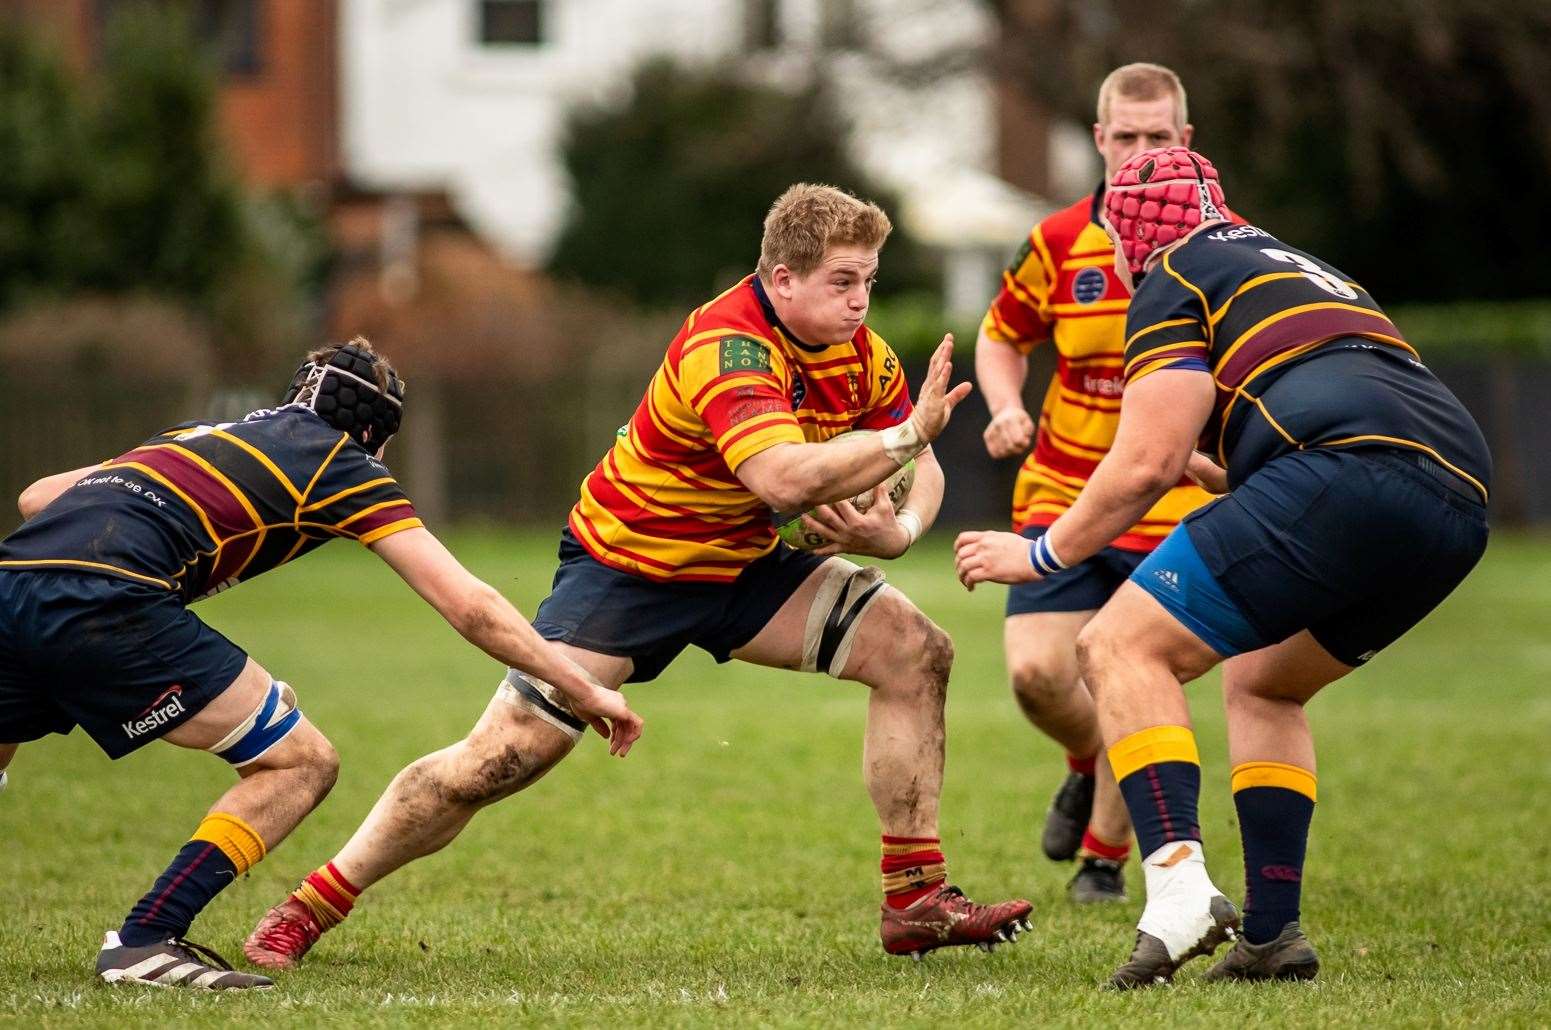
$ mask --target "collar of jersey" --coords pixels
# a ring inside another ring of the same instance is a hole
[[[822,353],[831,347],[805,343],[789,330],[777,315],[758,275],[751,276],[751,285],[767,321],[790,343],[801,350],[813,354]]]

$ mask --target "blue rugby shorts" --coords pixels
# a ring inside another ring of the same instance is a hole
[[[1395,448],[1296,451],[1271,460],[1229,494],[1190,515],[1130,577],[1153,596],[1183,624],[1224,657],[1277,643],[1305,629],[1333,656],[1347,665],[1361,665],[1418,623],[1459,585],[1483,555],[1489,535],[1485,505],[1468,485],[1417,452]]]
[[[719,662],[728,662],[731,652],[751,641],[826,558],[778,544],[775,550],[749,564],[733,583],[659,582],[611,568],[592,557],[566,527],[562,532],[552,590],[535,614],[533,626],[544,639],[562,641],[590,651],[633,659],[634,669],[627,682],[645,682],[656,678],[689,645],[705,649]]]

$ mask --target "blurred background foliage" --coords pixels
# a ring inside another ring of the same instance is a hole
[[[1027,93],[1086,125],[1093,121],[1094,87],[1111,68],[1131,60],[1153,60],[1176,68],[1187,85],[1196,146],[1222,168],[1228,199],[1245,217],[1354,275],[1385,304],[1491,300],[1546,295],[1545,227],[1551,224],[1551,192],[1537,185],[1551,180],[1551,5],[1542,0],[1398,0],[1359,4],[1344,0],[1283,0],[1246,6],[1238,0],[1191,0],[1163,5],[1149,0],[985,0],[1000,22],[993,58]],[[1136,46],[1137,25],[1146,25],[1145,47]]]
[[[761,84],[720,66],[691,70],[664,58],[641,64],[623,96],[609,103],[576,107],[569,119],[562,153],[574,200],[550,263],[552,273],[614,291],[640,304],[688,309],[706,302],[711,283],[729,284],[752,271],[758,257],[760,226],[774,198],[796,181],[828,183],[877,202],[897,217],[878,291],[882,297],[937,288],[937,274],[930,258],[898,222],[895,198],[858,168],[847,152],[847,127],[819,74],[796,92]]]
[[[683,314],[754,268],[761,222],[772,200],[793,181],[827,181],[880,202],[895,220],[870,321],[916,371],[946,330],[959,338],[959,376],[970,374],[977,317],[944,313],[940,255],[905,230],[898,197],[858,168],[834,70],[860,61],[902,87],[928,92],[953,73],[981,66],[1055,120],[1091,125],[1094,87],[1114,65],[1143,58],[1176,66],[1187,82],[1197,144],[1222,167],[1231,202],[1250,219],[1362,280],[1481,419],[1498,460],[1500,515],[1551,520],[1551,481],[1532,457],[1551,447],[1551,309],[1541,237],[1551,218],[1551,4],[1529,0],[1398,0],[1386,5],[1284,0],[1248,7],[1230,0],[980,0],[996,21],[982,49],[947,45],[905,61],[863,34],[848,40],[841,64],[819,58],[777,79],[729,60],[688,66],[654,58],[569,110],[559,158],[572,196],[548,269],[507,265],[443,197],[380,194],[346,180],[272,191],[245,185],[219,123],[220,71],[184,0],[113,0],[90,60],[74,61],[22,21],[0,17],[0,494],[43,474],[115,453],[172,418],[234,415],[271,401],[300,353],[328,331],[373,335],[409,374],[413,412],[393,461],[423,509],[437,517],[556,518],[632,406]],[[954,478],[946,520],[1000,521],[1014,470],[987,460],[978,440],[985,412],[973,399],[939,446]],[[407,235],[374,221],[384,209],[417,210]],[[1050,358],[1039,350],[1029,381],[1034,404]]]
[[[179,10],[124,3],[109,21],[96,74],[76,76],[60,54],[11,23],[0,23],[0,155],[0,290],[0,315],[81,296],[97,297],[99,307],[113,298],[155,298],[203,325],[226,373],[241,381],[268,368],[276,351],[293,352],[310,330],[309,317],[327,272],[328,246],[321,224],[298,196],[246,194],[228,165],[215,131],[215,73]],[[143,352],[154,348],[155,340],[127,341],[121,336],[102,345]]]

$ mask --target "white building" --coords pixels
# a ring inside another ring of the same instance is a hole
[[[542,263],[564,218],[567,190],[557,148],[566,110],[578,101],[595,101],[625,87],[630,70],[649,55],[668,54],[688,63],[729,63],[774,80],[800,81],[815,60],[825,61],[857,131],[852,142],[858,162],[902,194],[906,225],[946,253],[949,307],[970,311],[983,304],[996,284],[996,268],[1046,206],[994,178],[995,102],[989,79],[972,66],[912,89],[879,72],[879,54],[894,68],[976,48],[993,28],[984,5],[973,0],[342,0],[342,111],[345,170],[354,181],[381,191],[443,189],[470,223],[517,262]]]

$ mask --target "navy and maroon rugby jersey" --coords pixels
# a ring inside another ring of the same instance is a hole
[[[1309,448],[1390,447],[1422,452],[1487,496],[1492,462],[1481,432],[1463,405],[1422,363],[1417,353],[1365,289],[1328,263],[1287,245],[1253,225],[1222,225],[1194,236],[1165,255],[1138,286],[1126,316],[1125,376],[1128,384],[1163,369],[1194,369],[1211,374],[1217,387],[1216,405],[1199,443],[1228,471],[1231,487],[1282,453]]]
[[[175,590],[188,603],[275,568],[339,536],[371,544],[397,532],[424,525],[387,467],[353,440],[302,405],[260,410],[232,423],[188,422],[171,428],[91,471],[0,543],[0,570],[51,568],[100,573]]]

